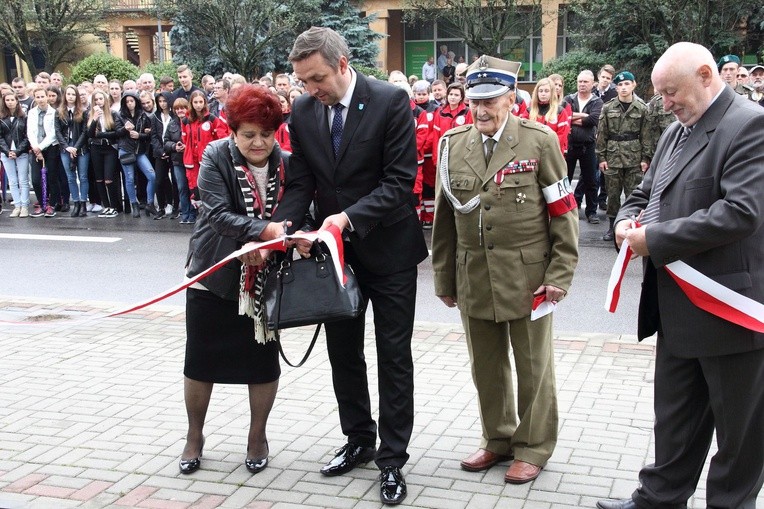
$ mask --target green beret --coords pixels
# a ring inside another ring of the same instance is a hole
[[[739,57],[736,55],[725,55],[719,60],[717,64],[718,70],[722,70],[720,69],[726,64],[730,63],[734,63],[738,65],[739,66],[741,62]]]
[[[634,76],[631,72],[627,71],[621,71],[613,78],[612,82],[616,85],[622,81],[626,81],[626,80],[634,82],[635,81],[635,77]]]

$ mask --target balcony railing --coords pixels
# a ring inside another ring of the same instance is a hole
[[[105,0],[105,3],[108,9],[114,11],[144,11],[155,10],[157,5],[157,0]]]

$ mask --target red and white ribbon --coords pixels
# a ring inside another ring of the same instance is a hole
[[[547,294],[543,293],[534,297],[532,305],[531,317],[531,321],[534,321],[554,311],[556,304],[551,301],[546,300],[546,295]]]
[[[676,261],[665,265],[665,269],[678,285],[693,304],[701,309],[718,317],[745,328],[757,332],[764,333],[764,304],[736,292],[718,283],[682,261]],[[612,313],[617,308],[622,280],[627,266],[631,258],[632,251],[625,239],[611,273],[606,298],[605,309]]]
[[[340,232],[336,226],[330,226],[327,230],[308,232],[298,232],[294,234],[282,236],[273,240],[248,244],[232,253],[212,266],[195,276],[146,300],[128,306],[111,313],[92,316],[75,321],[68,320],[67,324],[87,322],[97,319],[115,317],[139,310],[166,299],[202,280],[223,267],[229,262],[247,253],[260,249],[267,249],[285,251],[287,241],[300,239],[312,242],[317,240],[324,243],[332,256],[334,267],[340,284],[344,287],[345,282],[344,269],[344,249]],[[55,320],[44,322],[19,322],[0,320],[1,324],[20,325],[42,325],[56,322]]]

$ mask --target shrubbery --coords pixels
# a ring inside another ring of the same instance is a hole
[[[580,72],[587,69],[592,71],[595,75],[595,79],[600,68],[607,63],[610,63],[605,55],[588,51],[576,50],[567,53],[562,56],[549,61],[544,65],[541,72],[537,77],[539,79],[556,73],[562,75],[564,79],[564,92],[567,95],[577,90],[577,77]]]
[[[94,77],[99,74],[105,75],[108,80],[118,80],[122,82],[129,79],[136,79],[140,73],[138,68],[134,65],[120,58],[104,53],[96,53],[85,58],[73,67],[70,80],[71,83],[81,83],[84,81],[92,81]]]

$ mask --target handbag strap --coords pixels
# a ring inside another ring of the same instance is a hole
[[[309,346],[306,352],[302,358],[297,364],[292,364],[286,356],[283,349],[280,337],[278,330],[277,329],[275,335],[278,345],[280,354],[283,360],[290,366],[295,368],[299,368],[306,362],[310,355],[315,345],[321,329],[323,323],[319,323],[316,327],[313,337]]]

